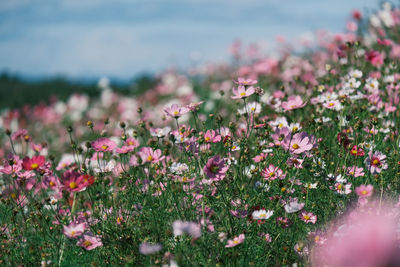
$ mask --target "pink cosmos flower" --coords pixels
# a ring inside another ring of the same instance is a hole
[[[100,238],[95,236],[90,236],[92,235],[85,234],[77,243],[77,245],[82,247],[86,250],[92,250],[98,247],[103,245]]]
[[[383,63],[383,55],[377,51],[372,50],[372,51],[367,52],[365,55],[365,59],[370,62],[373,66],[381,66]]]
[[[267,153],[260,153],[260,154],[254,157],[253,160],[256,164],[257,163],[264,161],[268,155]]]
[[[369,185],[361,185],[355,189],[356,194],[360,197],[368,197],[372,195],[373,191],[373,187],[370,183]]]
[[[234,94],[235,95],[230,97],[233,99],[240,99],[248,97],[255,93],[255,88],[251,86],[246,88],[245,86],[241,85],[239,85],[238,88],[233,88],[232,90]]]
[[[211,143],[209,142],[216,143],[221,141],[221,136],[217,134],[216,133],[214,130],[208,130],[204,136],[204,141],[207,143]]]
[[[303,211],[302,213],[301,211],[300,218],[306,223],[310,223],[315,224],[317,220],[317,216],[314,214],[310,212]]]
[[[352,166],[347,168],[347,175],[353,176],[356,177],[364,176],[365,175],[364,173],[364,169],[362,168],[360,168],[356,166]]]
[[[229,243],[224,247],[234,247],[244,242],[245,238],[245,235],[244,234],[240,234],[237,238],[236,235],[233,240],[228,240],[227,242]]]
[[[204,173],[206,174],[208,178],[214,181],[220,181],[224,179],[227,171],[230,168],[224,164],[224,159],[222,158],[218,155],[215,156],[210,158],[207,162],[207,163],[203,169]]]
[[[287,127],[277,127],[276,126],[275,131],[271,136],[271,137],[274,141],[275,146],[279,146],[282,145],[283,142],[287,136],[290,136],[290,129]]]
[[[117,144],[115,142],[108,138],[103,138],[100,138],[95,141],[92,142],[92,147],[95,151],[102,152],[106,152],[113,151],[117,146]]]
[[[77,223],[71,222],[68,226],[64,225],[63,228],[63,232],[66,236],[71,238],[75,238],[82,235],[86,229],[85,224],[86,223]]]
[[[120,147],[122,148],[117,147],[116,149],[116,153],[121,154],[126,154],[131,152],[134,151],[134,146],[125,146],[127,145]]]
[[[290,135],[287,136],[282,144],[282,146],[285,150],[289,150],[291,153],[296,154],[300,154],[304,152],[310,151],[314,146],[315,138],[309,135],[305,132],[295,134],[291,139]]]
[[[328,101],[324,103],[323,102],[323,107],[327,108],[328,109],[337,110],[341,110],[342,108],[342,106],[339,100],[332,100]]]
[[[18,129],[17,131],[13,133],[11,137],[13,141],[17,141],[15,140],[22,138],[20,139],[24,139],[27,138],[29,141],[30,136],[29,138],[28,131],[25,129]]]
[[[241,77],[239,77],[237,81],[234,81],[234,83],[235,83],[242,86],[250,86],[255,84],[259,81],[252,79],[248,79]]]
[[[126,139],[124,143],[127,147],[128,146],[135,148],[139,146],[139,141],[136,139],[132,137],[130,137]]]
[[[4,165],[2,166],[0,166],[0,172],[6,174],[15,174],[21,171],[22,169],[22,165],[23,161],[21,160],[20,160],[19,156],[10,154],[4,161]]]
[[[34,156],[30,159],[29,157],[25,157],[23,160],[22,165],[25,170],[35,170],[39,168],[45,164],[45,157],[40,155],[38,156]]]
[[[164,112],[169,116],[176,119],[183,115],[189,111],[189,109],[185,107],[180,107],[176,104],[174,104],[170,107],[168,107],[164,109]]]
[[[138,153],[143,163],[149,162],[152,163],[156,163],[164,159],[164,156],[160,156],[162,155],[162,153],[160,149],[158,149],[154,151],[153,150],[151,147],[142,147],[139,153]]]
[[[372,150],[368,153],[368,157],[365,160],[366,165],[372,174],[379,173],[383,170],[387,169],[388,168],[388,164],[386,162],[386,155],[378,151],[375,151],[372,155]]]
[[[195,103],[191,103],[186,106],[186,108],[192,112],[196,112],[198,110],[198,106],[199,106],[203,103],[205,102],[203,101],[202,101]]]
[[[303,168],[302,163],[305,161],[302,159],[300,159],[296,157],[292,157],[288,159],[286,163],[287,163],[288,166],[298,168],[296,169],[301,169]]]
[[[185,233],[190,235],[191,236],[195,239],[199,238],[201,235],[201,228],[199,224],[194,222],[184,221],[178,220],[173,222],[173,232],[175,237],[178,236],[185,234]]]
[[[281,107],[287,111],[304,107],[306,104],[299,95],[295,95],[297,96],[290,96],[288,97],[288,101],[284,101],[281,103]]]
[[[280,179],[284,179],[286,176],[287,175],[282,173],[284,172],[279,168],[274,166],[274,165],[271,164],[263,170],[261,175],[267,180],[274,180],[278,178]]]
[[[90,184],[86,176],[71,170],[68,170],[62,174],[61,178],[63,186],[64,189],[70,192],[80,192],[86,189],[86,187]]]

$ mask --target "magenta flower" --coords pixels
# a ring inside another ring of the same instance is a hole
[[[240,99],[248,97],[255,93],[255,88],[251,86],[247,88],[245,86],[241,85],[239,85],[238,88],[233,88],[232,90],[234,94],[235,95],[230,97],[233,99]]]
[[[300,96],[296,95],[297,96],[289,96],[288,101],[285,101],[281,103],[281,107],[287,111],[304,107],[306,104],[302,99]]]
[[[301,211],[300,218],[306,223],[311,223],[315,224],[317,220],[317,216],[310,212],[303,211],[302,213]]]
[[[370,197],[372,195],[373,191],[373,187],[370,183],[369,185],[361,185],[355,189],[356,194],[360,197]]]
[[[39,168],[45,164],[45,157],[41,155],[37,155],[39,156],[33,156],[32,158],[26,157],[23,160],[23,161],[22,165],[25,170],[35,170]]]
[[[100,152],[104,152],[113,151],[117,146],[117,144],[115,142],[108,138],[100,138],[95,141],[92,142],[92,146],[94,150]]]
[[[383,64],[383,55],[377,51],[372,50],[372,51],[367,52],[365,55],[365,59],[370,62],[373,66],[379,66]]]
[[[77,245],[82,247],[86,250],[92,250],[98,247],[103,245],[100,238],[95,236],[90,236],[92,235],[85,234],[77,243]]]
[[[82,235],[84,232],[86,228],[85,225],[85,223],[76,223],[72,222],[67,226],[63,225],[63,232],[66,236],[71,238],[75,238]]]
[[[164,159],[164,156],[160,156],[162,155],[162,153],[160,149],[158,149],[154,151],[153,150],[151,147],[142,147],[139,153],[139,155],[141,158],[143,163],[149,162],[152,163],[156,163]]]
[[[214,130],[208,130],[204,136],[204,141],[207,143],[211,143],[209,142],[216,143],[221,141],[221,136],[217,134],[216,133]]]
[[[86,179],[85,175],[81,175],[80,173],[74,171],[68,170],[62,174],[61,178],[63,186],[64,189],[70,192],[80,192],[86,189],[86,188],[89,184],[88,180]]]
[[[278,178],[280,179],[284,179],[286,176],[287,175],[282,173],[284,172],[279,168],[274,166],[274,165],[271,164],[263,170],[261,175],[267,180],[274,180]]]
[[[383,170],[388,168],[388,164],[386,162],[386,155],[376,150],[374,154],[372,154],[372,150],[368,153],[368,157],[365,160],[366,165],[372,174],[379,173]]]
[[[245,238],[245,235],[244,234],[240,234],[237,238],[236,235],[233,240],[228,240],[227,242],[229,243],[224,247],[234,247],[244,242]]]
[[[300,154],[304,152],[310,151],[314,146],[315,138],[309,135],[305,132],[295,134],[291,139],[290,135],[287,136],[282,144],[282,146],[285,150],[289,150],[291,153],[296,154]]]
[[[210,158],[209,159],[206,165],[203,169],[204,173],[206,174],[208,178],[213,180],[214,181],[219,181],[223,180],[229,167],[224,165],[224,159],[222,158],[218,155],[215,156]]]
[[[174,104],[170,107],[168,107],[164,109],[164,112],[169,116],[176,119],[178,118],[189,111],[189,109],[185,107],[180,107],[176,104]]]

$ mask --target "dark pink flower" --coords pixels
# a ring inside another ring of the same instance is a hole
[[[214,181],[219,181],[223,180],[229,167],[225,166],[224,161],[225,160],[218,155],[215,156],[210,158],[207,163],[205,167],[203,169],[204,173],[206,174],[208,178]]]
[[[64,172],[61,178],[63,186],[64,189],[70,192],[80,192],[86,189],[86,188],[89,184],[89,181],[86,176],[74,171],[69,170],[65,172]]]
[[[39,168],[45,164],[45,157],[40,155],[38,156],[34,156],[30,159],[29,157],[25,157],[23,160],[23,161],[22,165],[25,170],[35,170]]]

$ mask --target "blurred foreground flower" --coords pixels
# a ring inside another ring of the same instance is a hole
[[[398,229],[399,215],[398,208],[376,202],[372,202],[367,205],[359,208],[347,215],[330,229],[326,234],[327,241],[322,245],[316,244],[313,250],[311,261],[313,266],[367,267],[380,266],[400,266],[400,254],[398,234]]]

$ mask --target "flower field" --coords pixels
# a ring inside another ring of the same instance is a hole
[[[400,184],[399,128],[400,124],[400,9],[385,3],[377,12],[367,15],[355,10],[348,21],[348,30],[341,34],[317,33],[315,43],[299,52],[286,45],[282,45],[279,57],[265,57],[255,53],[244,53],[240,42],[230,47],[235,60],[230,64],[211,64],[190,69],[184,74],[169,70],[158,75],[156,85],[142,94],[133,96],[119,94],[103,79],[99,84],[101,95],[97,98],[75,93],[67,100],[3,111],[0,115],[0,192],[0,265],[5,266],[111,266],[124,265],[157,266],[399,266]]]

